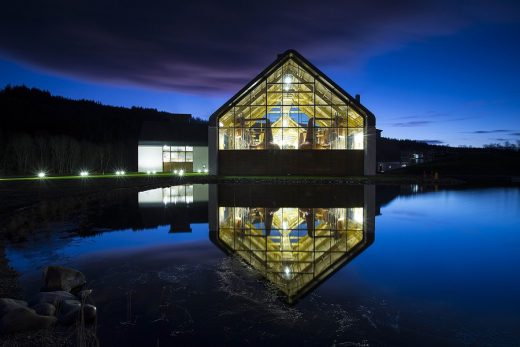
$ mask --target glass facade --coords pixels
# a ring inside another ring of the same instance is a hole
[[[193,171],[193,146],[170,146],[164,145],[162,151],[163,167],[163,171],[184,170],[188,172]]]
[[[219,116],[219,150],[253,150],[282,149],[286,150],[323,149],[335,150],[364,148],[364,124],[363,117],[347,104],[338,92],[323,81],[314,77],[293,60],[289,60],[270,75],[251,87],[245,94],[238,97],[238,101],[225,113]]]
[[[163,146],[163,163],[174,163],[178,162],[182,163],[187,162],[193,162],[193,146]]]

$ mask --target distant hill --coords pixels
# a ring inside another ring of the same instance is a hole
[[[137,144],[140,131],[144,121],[168,121],[178,125],[172,127],[173,136],[188,137],[197,142],[207,142],[207,121],[150,109],[134,107],[130,108],[109,106],[86,100],[74,100],[52,95],[48,92],[33,88],[9,86],[0,91],[0,174],[22,174],[33,173],[41,169],[51,170],[56,173],[75,172],[79,166],[98,171],[110,171],[117,167],[133,170],[137,170]]]

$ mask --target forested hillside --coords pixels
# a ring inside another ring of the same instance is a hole
[[[139,133],[144,121],[172,121],[179,126],[173,127],[174,131],[178,129],[178,133],[202,142],[207,141],[207,122],[199,119],[191,119],[185,115],[178,115],[158,111],[154,109],[114,107],[87,100],[72,100],[57,96],[52,96],[49,92],[23,87],[6,87],[0,94],[0,175],[31,174],[40,170],[46,170],[56,174],[75,173],[83,168],[99,172],[106,172],[121,168],[128,170],[136,170],[137,162],[137,145]]]

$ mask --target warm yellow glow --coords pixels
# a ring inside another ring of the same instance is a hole
[[[291,59],[253,87],[238,97],[237,102],[221,114],[218,119],[218,141],[220,150],[232,150],[303,149],[362,150],[364,146],[364,117],[353,108],[337,90],[332,90],[329,84],[312,76],[295,61]],[[271,132],[273,136],[266,136]]]
[[[297,208],[293,207],[275,208],[219,207],[219,227],[218,236],[221,241],[256,269],[262,272],[266,278],[276,285],[289,296],[296,295],[316,278],[318,278],[352,251],[364,240],[363,208]]]

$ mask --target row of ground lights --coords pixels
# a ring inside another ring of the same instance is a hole
[[[88,171],[84,170],[80,172],[79,171],[79,176],[84,177],[86,177],[90,175],[90,174]],[[37,175],[37,177],[41,178],[45,178],[47,175],[47,173],[43,171],[40,171]],[[124,170],[120,170],[115,172],[115,175],[120,176],[125,175],[126,173]]]
[[[180,176],[183,176],[185,172],[182,168],[181,170],[174,170],[173,173]],[[115,175],[119,176],[123,176],[127,173],[123,170],[119,170],[115,172]],[[37,174],[37,177],[41,178],[45,178],[47,176],[46,172],[42,171]],[[79,173],[79,176],[84,177],[85,177],[89,176],[89,172],[84,170]],[[205,172],[203,173],[208,173],[208,168],[203,168],[205,169],[198,169],[197,172],[200,173]],[[157,174],[157,171],[152,171],[148,170],[150,171],[146,171],[146,174],[150,175],[153,174]]]

